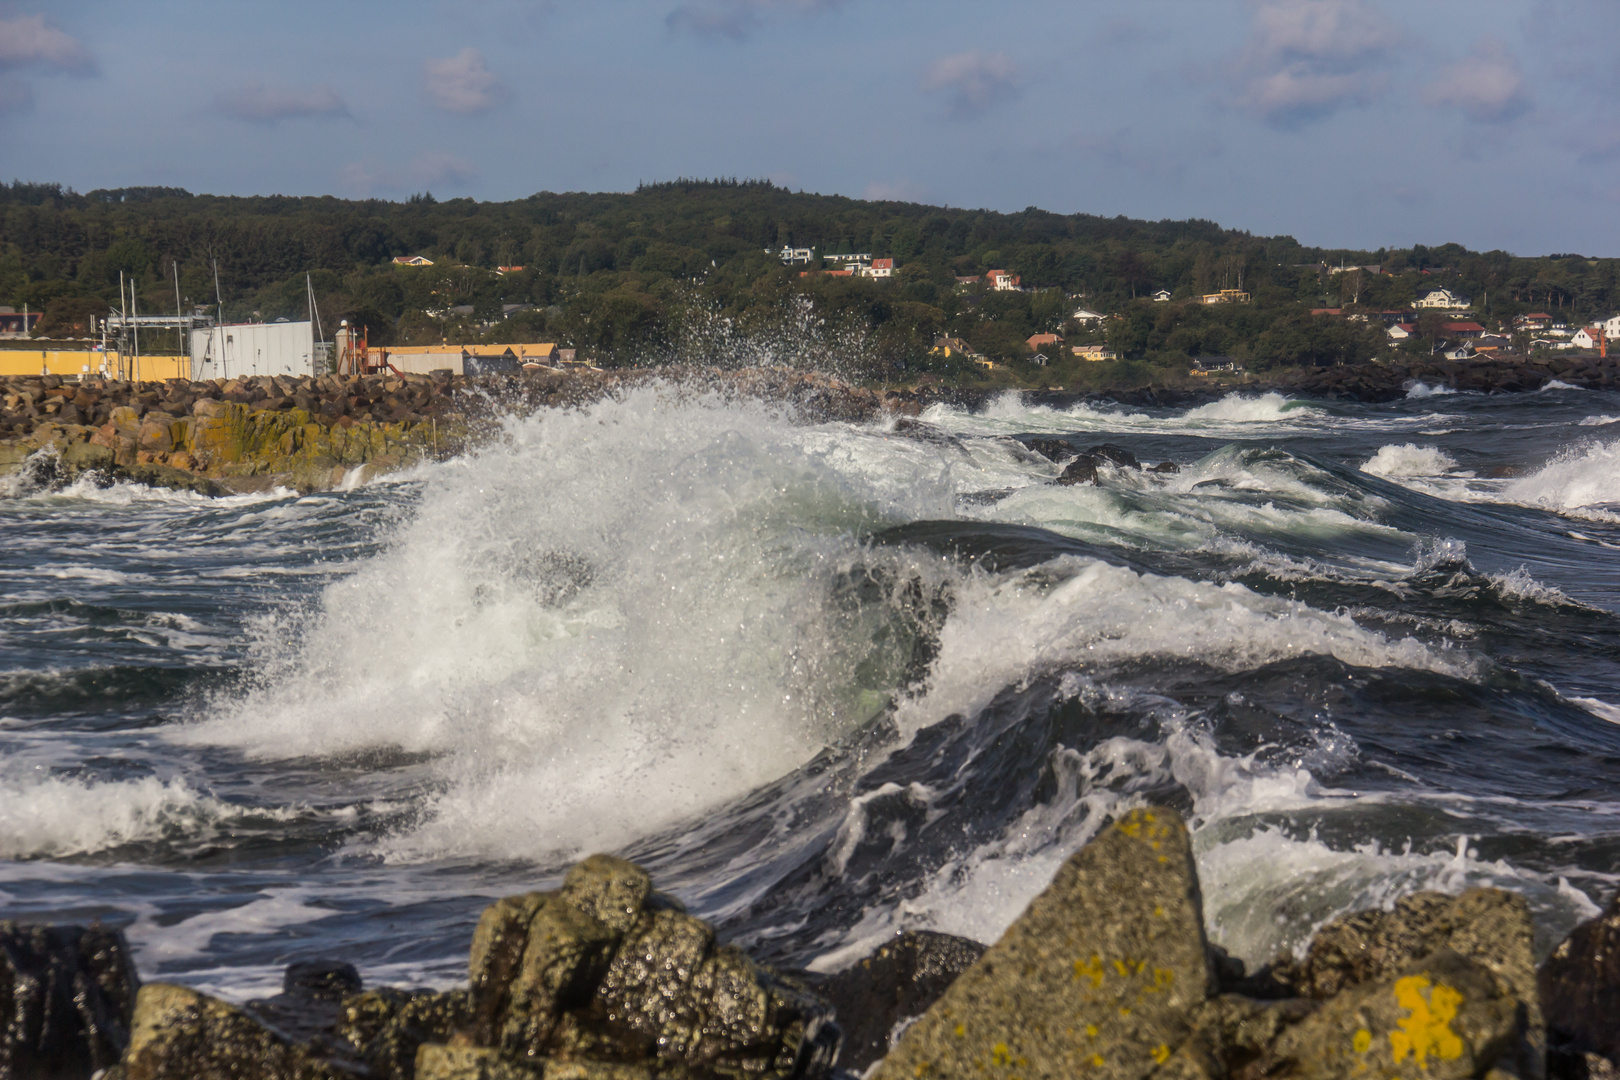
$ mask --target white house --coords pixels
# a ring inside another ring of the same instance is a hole
[[[1418,308],[1446,310],[1464,310],[1470,308],[1472,302],[1470,297],[1447,289],[1436,289],[1430,291],[1426,296],[1416,301],[1414,306]]]
[[[892,278],[895,271],[895,260],[891,258],[871,259],[870,267],[863,268],[862,274],[874,278]]]
[[[1019,291],[1021,278],[1006,270],[992,270],[987,273],[986,278],[994,291]]]
[[[814,248],[796,248],[785,245],[776,255],[783,263],[791,265],[797,263],[810,263],[814,258]]]
[[[1574,347],[1582,349],[1594,349],[1599,347],[1600,337],[1606,336],[1604,330],[1598,327],[1585,327],[1575,333],[1571,342]]]
[[[1620,314],[1612,317],[1600,324],[1606,337],[1610,340],[1620,339]]]
[[[1105,315],[1086,308],[1077,308],[1070,316],[1071,319],[1082,324],[1088,324],[1103,321],[1106,317]]]
[[[1404,341],[1415,335],[1416,329],[1414,324],[1398,323],[1389,327],[1387,333],[1390,341]]]
[[[433,261],[417,254],[409,256],[395,256],[392,261],[396,265],[417,267],[434,265]]]
[[[1441,355],[1445,358],[1451,360],[1465,360],[1473,358],[1474,352],[1469,342],[1460,342],[1445,349]]]
[[[1166,289],[1159,289],[1152,294],[1152,299],[1156,302],[1161,303],[1170,301],[1172,297],[1171,291]]]

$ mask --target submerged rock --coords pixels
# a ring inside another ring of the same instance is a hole
[[[1551,1072],[1574,1078],[1597,1075],[1620,1060],[1620,897],[1616,898],[1602,915],[1577,927],[1548,957],[1537,976],[1542,1005],[1547,1018]]]
[[[963,973],[924,1017],[907,1029],[893,1052],[877,1066],[877,1080],[907,1080],[1005,1075],[1037,1080],[1083,1076],[1142,1078],[1166,1062],[1191,1031],[1192,1012],[1214,991],[1214,977],[1202,920],[1201,899],[1187,831],[1176,812],[1158,807],[1132,811],[1067,861],[1049,886],[979,961]]]
[[[842,1068],[860,1073],[888,1052],[900,1026],[922,1015],[960,975],[984,954],[986,946],[968,939],[926,931],[906,931],[854,965],[820,982],[815,989],[835,1007],[845,1039],[837,1064]]]
[[[1053,484],[1067,486],[1096,482],[1099,468],[1103,463],[1101,459],[1088,454],[1078,456],[1069,462],[1061,474],[1052,481]]]
[[[0,920],[0,1076],[10,1080],[37,1078],[74,1080],[115,1065],[127,1047],[139,983],[122,932],[99,927],[22,925]]]
[[[1104,443],[1089,448],[1085,451],[1086,455],[1108,462],[1122,468],[1141,469],[1140,462],[1132,451],[1114,444]]]

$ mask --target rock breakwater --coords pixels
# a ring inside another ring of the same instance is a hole
[[[268,376],[209,381],[128,382],[93,377],[75,381],[52,376],[0,378],[0,475],[21,474],[31,487],[66,482],[85,474],[217,494],[267,489],[278,484],[307,491],[337,487],[358,472],[361,479],[457,452],[489,434],[501,413],[582,405],[656,378],[691,390],[787,401],[808,417],[863,420],[884,410],[915,413],[923,406],[914,394],[868,390],[813,373],[782,370],[637,369],[608,372],[584,369],[476,377],[431,374],[302,377]]]
[[[290,966],[282,995],[237,1006],[170,983],[139,984],[120,934],[99,929],[0,926],[0,1076],[116,1080],[361,1080],[835,1080],[858,1068],[877,1080],[1055,1080],[1077,1076],[1177,1080],[1404,1078],[1408,1080],[1575,1080],[1615,1076],[1617,975],[1610,957],[1617,909],[1576,930],[1537,972],[1529,908],[1522,898],[1497,889],[1410,894],[1386,909],[1357,913],[1326,924],[1301,956],[1287,955],[1254,973],[1207,941],[1198,879],[1186,826],[1171,808],[1147,807],[1128,812],[1072,857],[997,943],[989,947],[939,934],[906,934],[834,977],[778,971],[757,963],[656,889],[646,870],[612,856],[596,855],[573,867],[558,890],[506,897],[484,910],[472,942],[467,985],[447,991],[364,988],[358,971],[341,962],[304,962]],[[844,1039],[836,1014],[848,1016],[851,1037]]]

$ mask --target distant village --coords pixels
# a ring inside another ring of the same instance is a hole
[[[140,372],[140,330],[169,329],[190,340],[186,355],[145,356],[144,378],[205,378],[236,374],[394,371],[401,374],[448,370],[457,376],[590,365],[580,350],[556,343],[400,344],[384,348],[371,345],[344,325],[336,328],[335,341],[323,341],[318,321],[290,324],[285,317],[259,331],[253,323],[221,326],[211,309],[200,305],[188,314],[158,317],[119,312],[91,322],[92,340],[99,326],[101,342],[86,347],[62,344],[23,354],[12,348],[0,351],[0,374],[133,375]],[[1536,354],[1561,353],[1607,357],[1608,342],[1620,338],[1620,313],[1598,323],[1571,325],[1568,319],[1545,312],[1522,313],[1492,325],[1475,312],[1473,298],[1448,287],[1421,289],[1408,308],[1374,311],[1363,308],[1320,307],[1309,309],[1311,317],[1383,324],[1389,348],[1452,361],[1523,359]],[[1042,368],[1062,358],[1104,363],[1121,358],[1107,343],[1109,328],[1124,315],[1083,306],[1084,294],[1065,294],[1074,303],[1056,330],[1029,335],[1023,361]],[[899,261],[866,253],[819,253],[815,248],[786,246],[764,251],[805,278],[894,279]],[[1131,303],[1252,304],[1254,296],[1240,287],[1203,293],[1160,288]],[[934,336],[929,355],[993,370],[1006,366],[1007,357],[987,357],[961,336]],[[962,293],[1050,292],[1024,286],[1019,275],[1001,268],[954,278]],[[42,313],[0,306],[0,339],[29,339]],[[1243,363],[1229,356],[1192,357],[1189,374],[1197,378],[1244,371]],[[535,307],[531,304],[504,304],[499,314],[481,324],[484,331],[496,331],[501,321]],[[1312,266],[1329,278],[1342,273],[1382,274],[1381,266]],[[423,312],[434,319],[472,317],[473,307],[465,305]],[[393,264],[402,268],[432,267],[435,261],[419,254],[393,257]],[[502,265],[492,271],[497,276],[523,273],[522,265]],[[278,357],[261,365],[260,357]]]

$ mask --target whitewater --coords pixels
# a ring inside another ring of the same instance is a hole
[[[838,971],[905,927],[994,940],[1070,854],[1123,808],[1168,801],[1190,817],[1212,938],[1252,964],[1300,947],[1325,920],[1424,888],[1510,887],[1530,899],[1543,952],[1620,886],[1620,472],[1619,395],[1553,385],[1534,395],[1457,395],[1418,385],[1404,401],[1378,406],[1238,394],[1201,406],[1161,410],[1009,393],[976,410],[938,406],[905,421],[825,422],[785,407],[649,384],[586,408],[510,417],[480,450],[345,491],[215,498],[84,480],[60,491],[0,480],[0,914],[124,927],[143,973],[239,999],[274,989],[295,959],[347,958],[371,981],[444,987],[460,981],[475,919],[490,897],[550,885],[582,853],[613,850],[643,863],[696,913],[763,958],[819,971]],[[1153,468],[1104,464],[1094,484],[1054,485],[1067,456],[1106,442]]]

